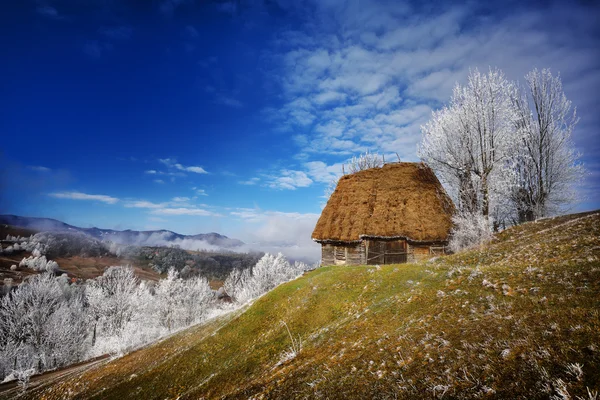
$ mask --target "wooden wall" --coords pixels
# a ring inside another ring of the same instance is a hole
[[[360,243],[358,244],[322,244],[322,252],[321,265],[362,265],[366,264],[364,243]]]
[[[322,250],[321,265],[332,265],[335,263],[335,259],[334,252],[335,246],[331,244],[322,244]]]
[[[407,261],[407,242],[404,240],[379,240],[367,239],[369,240],[364,240],[366,251],[367,265],[406,263]]]
[[[377,240],[369,239],[363,241],[359,244],[322,244],[322,252],[321,265],[375,265],[392,264],[421,261],[445,253],[445,248],[441,247],[435,247],[433,252],[430,245],[412,245],[403,240]]]

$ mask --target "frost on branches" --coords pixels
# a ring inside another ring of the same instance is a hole
[[[0,380],[26,379],[33,374],[61,367],[103,354],[123,354],[174,332],[234,308],[231,304],[218,301],[206,278],[197,276],[184,280],[175,269],[170,269],[166,278],[156,283],[140,282],[131,267],[115,266],[107,269],[103,275],[84,284],[71,283],[66,275],[57,277],[49,272],[33,276],[0,298]],[[251,269],[233,271],[225,283],[228,294],[235,298],[237,305],[259,296],[280,284],[301,275],[308,267],[301,263],[290,264],[281,254],[275,256],[267,254]],[[48,262],[43,255],[23,260],[37,268]]]
[[[363,154],[361,154],[357,157],[352,157],[348,164],[348,173],[351,174],[368,169],[373,168],[378,168],[384,165],[383,157],[376,153],[369,153],[368,151]]]
[[[26,267],[32,269],[36,271],[47,272],[55,273],[59,271],[59,266],[55,261],[51,260],[47,260],[45,256],[39,256],[39,251],[34,250],[34,255],[27,258],[23,258],[21,262],[19,263],[19,267]]]
[[[450,103],[440,110],[434,112],[430,121],[421,128],[423,136],[418,152],[421,159],[433,168],[456,205],[459,212],[454,235],[460,235],[461,226],[467,229],[466,236],[472,235],[481,226],[480,215],[487,220],[487,224],[495,230],[504,226],[533,220],[559,211],[574,200],[573,186],[585,172],[578,163],[579,155],[574,151],[571,137],[577,118],[562,90],[560,78],[552,76],[549,70],[534,70],[526,75],[526,87],[521,87],[507,80],[499,69],[491,69],[486,75],[476,70],[471,72],[466,86],[456,85]],[[473,215],[470,228],[464,220]]]
[[[437,172],[442,182],[449,188],[449,192],[459,210],[469,213],[479,213],[488,218],[495,206],[491,200],[505,183],[503,169],[512,152],[514,134],[511,95],[514,87],[499,70],[490,70],[488,74],[482,74],[477,70],[471,72],[467,86],[456,85],[449,105],[434,113],[430,122],[422,127],[423,139],[418,151],[419,156]]]
[[[122,354],[166,335],[173,331],[204,320],[210,310],[217,314],[220,306],[213,301],[214,295],[205,278],[197,277],[183,281],[172,269],[168,278],[162,281],[154,288],[136,278],[131,267],[109,267],[102,276],[83,284],[71,284],[66,276],[57,277],[48,273],[32,276],[0,299],[0,381],[15,379],[29,371],[37,373],[64,366],[103,354]]]
[[[269,254],[265,254],[252,269],[247,269],[243,271],[235,269],[229,276],[224,283],[225,292],[230,296],[238,303],[242,304],[254,299],[271,290],[280,284],[296,278],[309,268],[306,264],[299,262],[292,264],[280,253],[276,256]]]
[[[492,237],[492,231],[489,220],[480,214],[459,213],[452,217],[454,228],[451,233],[451,238],[449,242],[449,247],[452,252],[456,252],[466,248],[473,247],[489,241]]]
[[[512,167],[515,172],[513,189],[511,198],[516,206],[518,222],[531,221],[557,212],[565,205],[572,203],[575,197],[572,184],[579,181],[584,175],[583,165],[577,163],[581,155],[575,152],[572,140],[572,133],[578,121],[575,108],[571,113],[571,103],[564,94],[559,76],[553,77],[548,69],[539,70],[535,69],[526,75],[526,83],[514,96],[514,108],[516,115],[516,128],[518,136],[518,151],[512,162]]]

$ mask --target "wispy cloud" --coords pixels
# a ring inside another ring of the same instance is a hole
[[[172,216],[178,216],[182,215],[193,216],[220,216],[220,215],[207,210],[196,208],[191,208],[180,207],[176,208],[161,208],[151,211],[151,214],[159,215]]]
[[[124,206],[128,208],[138,208],[155,209],[160,208],[165,206],[165,204],[163,203],[154,203],[149,201],[141,200],[136,200],[132,201],[129,201],[125,202]]]
[[[239,100],[233,97],[222,94],[218,94],[215,99],[215,103],[227,106],[234,108],[240,108],[244,107],[244,104]]]
[[[160,184],[164,184],[165,182],[164,180],[160,179],[155,179],[154,182]]]
[[[56,20],[63,20],[67,18],[65,16],[60,14],[56,8],[48,5],[41,5],[36,8],[36,12],[40,15],[44,16],[44,17]]]
[[[292,133],[298,152],[295,159],[307,162],[294,168],[315,182],[326,182],[335,172],[325,170],[352,156],[367,150],[388,154],[398,153],[402,160],[410,161],[417,160],[416,147],[421,137],[420,126],[429,120],[432,111],[449,100],[454,84],[466,82],[469,69],[477,67],[485,71],[490,66],[502,68],[510,79],[519,80],[532,68],[550,67],[555,72],[560,72],[569,98],[578,108],[578,115],[586,115],[589,125],[579,125],[575,138],[578,147],[590,153],[590,148],[599,149],[596,133],[600,118],[596,112],[600,65],[595,50],[599,32],[591,15],[599,11],[597,6],[553,3],[533,8],[523,4],[501,13],[488,13],[478,6],[444,6],[425,12],[395,3],[374,1],[361,4],[359,13],[353,2],[330,1],[316,3],[313,9],[295,3],[288,6],[304,17],[305,25],[298,29],[281,32],[274,41],[270,57],[273,66],[272,75],[278,78],[284,101],[282,105],[265,109],[264,115],[280,130]],[[281,188],[296,187],[284,173]],[[342,33],[334,27],[344,27]],[[277,186],[277,180],[271,180],[272,185]],[[316,164],[325,160],[326,165]]]
[[[171,201],[179,203],[180,202],[186,202],[190,201],[190,198],[188,197],[175,197],[171,199],[173,200]]]
[[[232,14],[236,13],[237,9],[238,6],[236,2],[230,1],[224,1],[226,2],[221,2],[216,5],[217,10],[221,12]]]
[[[272,188],[279,189],[283,189],[294,190],[298,188],[310,186],[313,182],[307,175],[304,171],[289,170],[285,169],[281,171],[279,176],[272,177],[267,181],[267,185]]]
[[[100,201],[109,204],[114,204],[120,201],[118,200],[120,199],[106,195],[89,194],[78,192],[73,191],[71,192],[60,192],[50,193],[49,196],[64,199]]]
[[[51,170],[50,168],[42,166],[29,166],[28,168],[31,170],[39,172],[50,172]]]
[[[240,181],[237,183],[244,185],[255,185],[259,183],[260,182],[260,178],[256,177],[254,177],[244,181]]]
[[[102,56],[104,52],[112,49],[112,45],[108,43],[101,42],[97,40],[88,40],[83,47],[83,53],[90,57],[94,59],[98,59]]]
[[[107,26],[101,27],[98,31],[98,33],[110,39],[115,40],[126,40],[131,38],[133,32],[133,28],[131,26],[124,25],[120,26]]]
[[[174,12],[179,6],[188,2],[190,1],[188,0],[164,0],[160,3],[159,8],[160,12],[167,16],[172,16]]]
[[[190,25],[187,25],[184,29],[185,32],[187,36],[188,36],[191,38],[195,38],[199,37],[199,33],[197,29],[194,27]]]
[[[158,161],[163,164],[169,168],[187,172],[190,172],[200,174],[207,174],[208,172],[203,168],[199,166],[185,166],[179,163],[175,159],[167,158],[165,159],[159,159]]]

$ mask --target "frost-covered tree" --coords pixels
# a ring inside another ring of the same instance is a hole
[[[103,334],[110,336],[119,335],[127,322],[132,318],[133,312],[132,299],[138,284],[138,280],[131,267],[116,266],[108,268],[103,275],[94,280],[88,282],[88,287],[86,291],[86,299],[91,309],[94,320],[101,324]]]
[[[45,256],[31,256],[27,258],[23,258],[19,265],[21,267],[26,267],[32,269],[36,271],[45,272],[55,273],[59,271],[59,266],[55,261],[51,260],[47,260]],[[40,254],[38,252],[34,254]]]
[[[514,142],[514,114],[512,104],[514,85],[506,79],[500,70],[492,69],[486,74],[482,74],[476,69],[469,74],[467,86],[456,85],[449,105],[433,114],[432,119],[422,127],[423,139],[418,151],[419,156],[436,171],[449,190],[461,213],[480,214],[488,218],[493,212],[495,192],[502,191],[506,183],[503,171],[512,153]]]
[[[525,83],[513,97],[514,107],[516,114],[515,127],[519,136],[517,150],[513,161],[514,185],[511,195],[517,209],[518,222],[531,221],[557,211],[563,206],[574,201],[573,185],[583,176],[583,167],[578,163],[579,155],[575,152],[571,137],[578,120],[575,109],[571,110],[571,103],[566,97],[563,91],[560,76],[552,76],[549,69],[534,69],[525,76]]]
[[[225,281],[224,286],[226,293],[233,298],[239,303],[244,303],[261,295],[271,290],[280,284],[295,278],[300,275],[309,268],[306,264],[297,262],[293,264],[289,263],[281,253],[276,256],[269,254],[265,254],[252,269],[247,269],[242,271],[234,270]]]
[[[208,305],[213,296],[213,293],[206,278],[200,277],[196,277],[186,280],[181,279],[178,273],[175,269],[171,268],[168,272],[167,278],[160,281],[155,290],[156,301],[160,324],[170,331],[181,327],[188,326],[202,319],[205,314]]]
[[[0,303],[0,355],[0,375],[3,377],[12,371],[18,372],[32,369],[38,372],[78,361],[85,352],[85,339],[87,335],[81,297],[69,292],[60,279],[48,274],[41,274],[31,278],[2,299]]]

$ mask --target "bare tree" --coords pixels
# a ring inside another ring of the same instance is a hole
[[[578,121],[575,108],[571,112],[571,103],[566,97],[563,91],[560,76],[553,77],[549,69],[540,70],[535,69],[526,75],[526,83],[513,98],[514,107],[517,114],[515,122],[520,144],[513,163],[515,181],[512,193],[512,199],[517,208],[518,222],[531,221],[557,211],[563,206],[573,201],[573,183],[583,176],[583,167],[577,163],[580,156],[574,150],[571,138],[574,128]]]
[[[418,151],[420,157],[436,171],[450,188],[460,211],[470,213],[479,213],[486,217],[492,213],[494,192],[499,190],[505,183],[501,170],[505,165],[511,153],[514,135],[513,114],[511,99],[514,87],[498,69],[491,70],[486,74],[482,74],[476,69],[470,72],[467,86],[456,85],[449,106],[434,113],[431,121],[422,127],[423,139]]]

